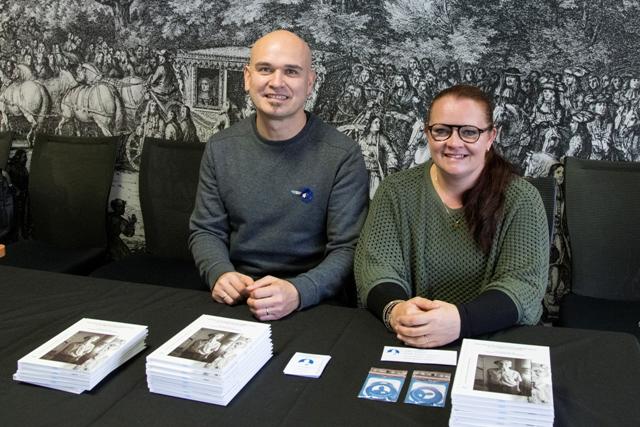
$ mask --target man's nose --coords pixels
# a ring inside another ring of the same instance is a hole
[[[283,78],[284,76],[282,71],[280,70],[275,70],[272,75],[270,81],[271,86],[277,87],[282,86],[284,80]]]

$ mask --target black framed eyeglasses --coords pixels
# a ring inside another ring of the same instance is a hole
[[[467,143],[474,143],[478,141],[482,133],[492,129],[494,125],[490,125],[483,129],[470,125],[456,125],[442,124],[438,123],[438,124],[429,125],[427,128],[432,138],[436,141],[442,142],[450,138],[455,128],[461,140]]]

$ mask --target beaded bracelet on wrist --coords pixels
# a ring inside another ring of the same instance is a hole
[[[405,301],[401,300],[393,300],[386,305],[383,310],[383,314],[382,316],[384,325],[388,330],[393,332],[393,329],[390,323],[390,319],[391,313],[394,307],[400,303]]]

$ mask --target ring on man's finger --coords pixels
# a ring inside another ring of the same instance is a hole
[[[266,316],[269,316],[269,313],[268,308],[265,308],[266,314]]]

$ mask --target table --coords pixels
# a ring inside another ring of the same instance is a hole
[[[253,320],[246,306],[227,307],[213,302],[207,292],[202,292],[5,267],[0,267],[0,403],[0,426],[147,426],[207,425],[226,426],[374,425],[407,426],[418,425],[447,426],[451,405],[449,395],[446,408],[432,408],[400,403],[387,403],[358,399],[357,395],[371,366],[412,370],[423,369],[454,371],[454,367],[383,362],[379,360],[384,345],[400,345],[367,310],[325,305],[296,313],[286,319],[271,323],[275,355],[227,407],[212,405],[150,393],[147,388],[145,374],[145,356],[203,313],[247,320]],[[544,327],[518,327],[482,338],[550,346],[554,389],[556,426],[637,426],[640,419],[640,346],[634,336],[620,333]],[[11,379],[17,360],[82,317],[149,325],[148,348],[111,374],[91,391],[78,395],[15,382]],[[282,370],[295,351],[329,354],[332,358],[320,379],[312,379],[283,375]]]

